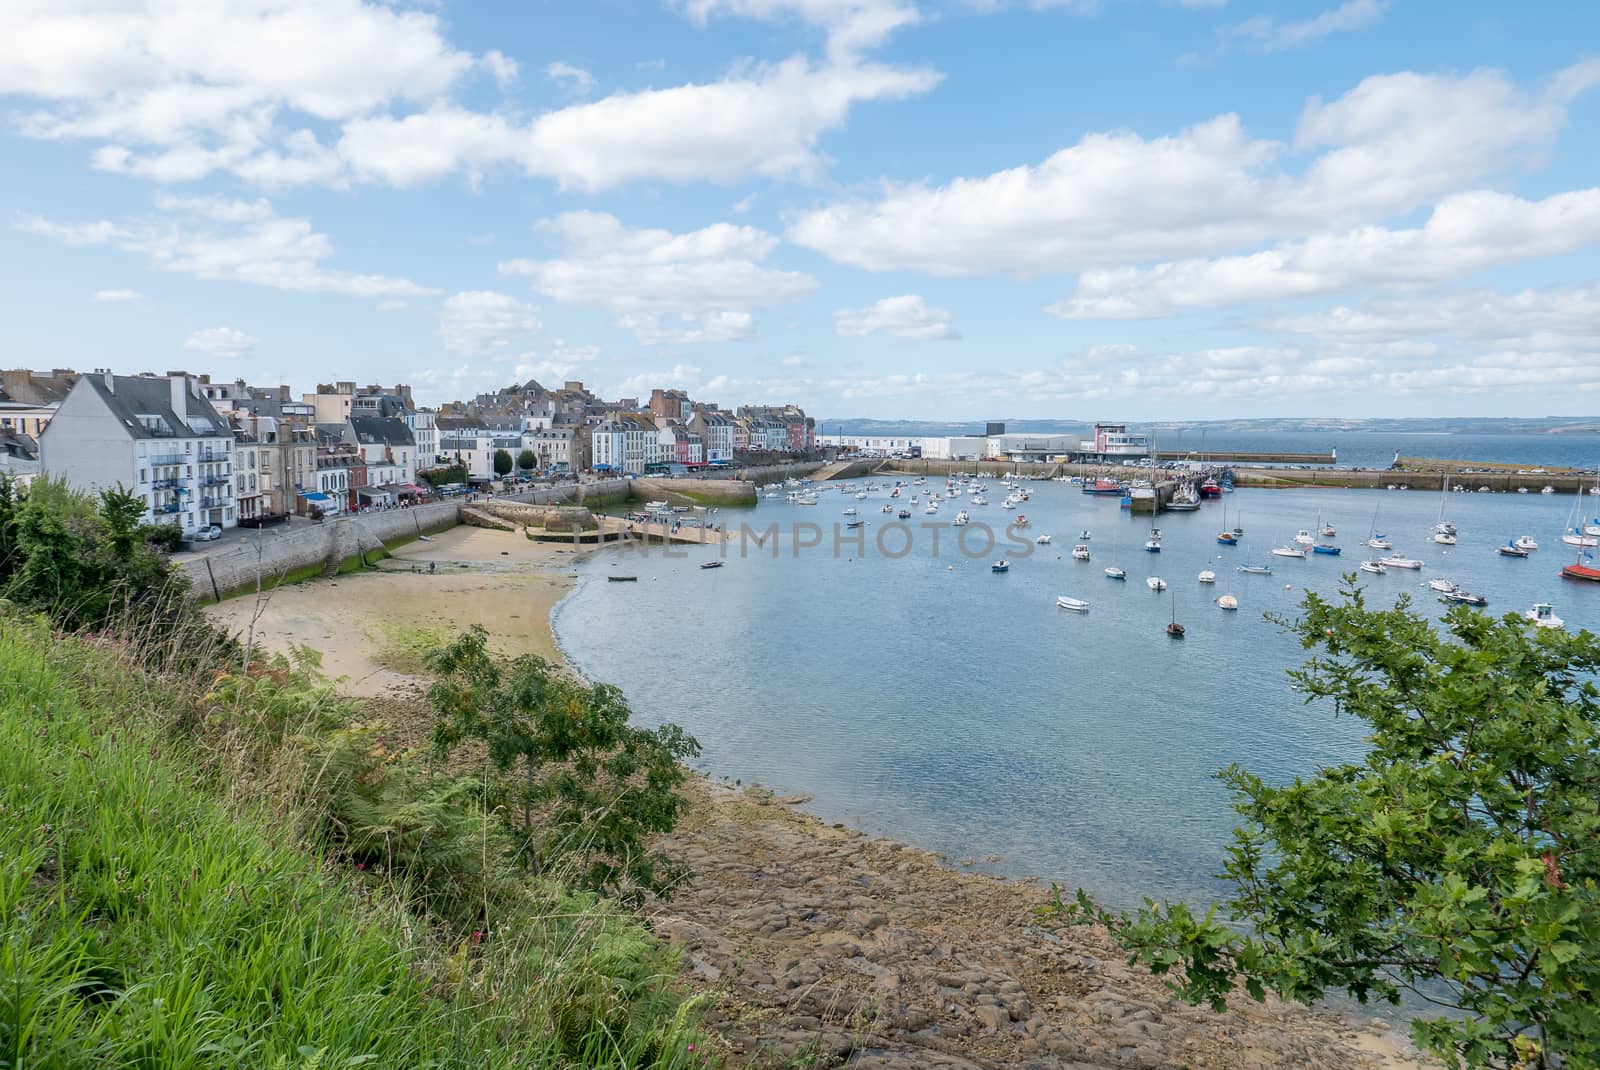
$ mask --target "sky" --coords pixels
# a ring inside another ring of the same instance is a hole
[[[1600,395],[1600,4],[1395,0],[526,0],[381,3],[376,0],[9,0],[0,6],[0,363],[7,367],[199,371],[302,391],[335,379],[408,384],[430,405],[531,378],[548,386],[576,378],[608,398],[675,386],[722,405],[797,402],[822,418],[1137,420],[1307,416],[1596,415]]]

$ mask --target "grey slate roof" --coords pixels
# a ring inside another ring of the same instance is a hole
[[[178,437],[212,437],[233,439],[232,427],[222,419],[207,400],[189,393],[186,400],[187,420],[180,419],[172,408],[168,379],[133,376],[113,376],[115,392],[107,389],[103,375],[85,374],[79,379],[98,395],[132,438],[147,439]],[[156,416],[165,423],[166,431],[159,433],[144,426],[138,416]]]
[[[413,433],[403,420],[394,418],[352,416],[348,421],[358,442],[365,445],[372,444],[383,444],[389,446],[415,446],[415,439]]]

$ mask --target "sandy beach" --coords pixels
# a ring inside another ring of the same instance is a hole
[[[650,905],[656,931],[682,950],[685,983],[711,992],[710,1017],[735,1067],[844,1066],[885,1070],[993,1070],[1022,1066],[1039,1070],[1356,1068],[1412,1070],[1408,1046],[1387,1022],[1364,1025],[1333,1014],[1240,999],[1225,1015],[1179,1005],[1146,970],[1132,968],[1103,932],[1045,921],[1035,913],[1047,894],[1038,884],[963,872],[929,852],[825,823],[801,810],[806,800],[695,778],[690,811],[664,846],[691,866],[694,876],[670,900]],[[380,570],[281,588],[255,622],[257,642],[274,652],[302,645],[321,652],[324,670],[392,726],[401,745],[414,745],[426,735],[420,652],[443,636],[475,622],[487,630],[497,651],[558,658],[550,612],[575,583],[575,551],[568,545],[531,542],[520,533],[461,527],[401,549]],[[252,596],[209,609],[216,621],[241,632],[258,608]]]

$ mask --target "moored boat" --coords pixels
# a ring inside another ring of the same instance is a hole
[[[1457,588],[1457,589],[1444,595],[1443,601],[1456,604],[1463,604],[1478,607],[1485,607],[1489,604],[1486,597]]]
[[[1106,577],[1116,580],[1126,580],[1126,571],[1118,567],[1112,566],[1107,567],[1103,570]]]
[[[1085,600],[1063,596],[1058,596],[1057,601],[1057,607],[1078,612],[1087,612],[1089,608],[1089,603]]]
[[[1318,543],[1311,547],[1312,552],[1316,554],[1331,555],[1339,555],[1342,551],[1340,547],[1334,545]]]
[[[1079,544],[1074,546],[1071,552],[1072,559],[1083,561],[1087,561],[1091,560],[1090,549],[1086,544]]]
[[[1303,560],[1307,557],[1305,548],[1286,545],[1274,548],[1269,552],[1274,556],[1289,558],[1297,558]]]
[[[1497,548],[1497,552],[1503,556],[1518,558],[1527,558],[1529,555],[1529,550],[1512,542],[1509,542],[1503,546]]]
[[[1374,574],[1385,574],[1387,570],[1386,566],[1380,561],[1367,560],[1362,562],[1359,566],[1359,571]]]
[[[1214,570],[1206,569],[1199,572],[1197,578],[1197,582],[1204,584],[1214,584],[1216,581],[1216,575]]]
[[[1273,571],[1269,565],[1241,565],[1236,567],[1236,571],[1246,574],[1259,575],[1271,575]]]
[[[1166,581],[1160,577],[1156,576],[1147,577],[1146,583],[1147,587],[1154,592],[1158,592],[1167,589]]]
[[[717,569],[723,567],[725,563],[720,560],[714,560],[703,562],[699,567],[703,570]]]
[[[1592,566],[1593,555],[1585,553],[1581,555],[1579,561],[1562,567],[1561,576],[1567,579],[1581,580],[1593,582],[1600,582],[1600,569]]]
[[[1228,611],[1237,611],[1239,604],[1238,599],[1233,594],[1226,594],[1216,599],[1216,603],[1221,610]]]
[[[1047,534],[1041,534],[1035,538],[1035,543],[1039,545],[1048,545],[1051,543],[1052,539],[1051,535]]]
[[[1531,551],[1540,548],[1538,543],[1532,536],[1524,534],[1520,536],[1514,541],[1514,545],[1518,548]]]
[[[1420,570],[1425,563],[1417,559],[1407,558],[1399,554],[1394,554],[1381,559],[1382,563],[1388,568],[1397,568],[1411,570]]]
[[[1444,594],[1448,594],[1453,593],[1459,589],[1458,585],[1453,581],[1443,578],[1436,578],[1428,581],[1427,586],[1433,591]]]
[[[1455,535],[1447,532],[1440,531],[1433,534],[1432,538],[1434,542],[1443,545],[1457,545],[1457,539]]]
[[[991,571],[995,573],[1001,573],[1008,572],[1010,567],[1009,560],[1002,559],[995,562],[991,565]]]
[[[1540,602],[1535,604],[1524,613],[1524,618],[1538,627],[1557,629],[1564,627],[1564,620],[1555,614],[1552,604]]]

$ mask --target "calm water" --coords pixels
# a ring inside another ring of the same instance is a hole
[[[1593,469],[1600,461],[1600,435],[1470,434],[1407,434],[1384,432],[1314,432],[1292,433],[1260,432],[1228,433],[1191,431],[1159,433],[1158,446],[1164,451],[1193,450],[1293,453],[1323,453],[1336,449],[1339,466],[1381,468],[1389,466],[1397,452],[1406,456],[1509,463],[1533,467],[1564,467]]]
[[[1442,612],[1424,582],[1444,575],[1489,598],[1491,612],[1523,611],[1535,600],[1551,600],[1570,626],[1600,630],[1600,587],[1560,580],[1558,567],[1573,558],[1558,538],[1574,499],[1568,496],[1450,494],[1445,507],[1461,533],[1454,549],[1430,542],[1441,499],[1437,492],[1241,490],[1190,514],[1163,514],[1164,553],[1141,552],[1149,524],[1065,484],[1031,483],[1030,534],[1051,533],[1055,541],[997,576],[988,567],[996,552],[969,560],[953,547],[955,501],[935,519],[913,507],[914,550],[894,560],[871,548],[887,489],[862,502],[830,489],[812,509],[765,499],[757,509],[722,515],[732,523],[833,526],[852,505],[867,522],[868,550],[795,549],[786,537],[775,561],[768,544],[711,572],[696,567],[715,551],[603,551],[584,563],[585,580],[557,611],[556,628],[567,655],[591,677],[621,685],[642,720],[680,722],[701,740],[706,771],[812,795],[817,814],[1018,875],[1080,884],[1123,906],[1145,895],[1209,895],[1232,824],[1227,800],[1211,773],[1233,761],[1278,780],[1362,753],[1360,726],[1296,699],[1283,672],[1306,656],[1263,612],[1292,612],[1306,587],[1329,592],[1359,563],[1374,517],[1399,550],[1428,562],[1425,570],[1361,577],[1382,598],[1409,591],[1428,612]],[[1267,551],[1316,523],[1319,515],[1338,529],[1343,558],[1271,559]],[[1525,560],[1499,557],[1493,548],[1526,532],[1544,547]],[[1224,508],[1247,532],[1238,548],[1215,543]],[[1003,487],[973,517],[1000,526],[1016,515],[1000,510]],[[1165,636],[1173,595],[1188,637],[1177,643]],[[1078,531],[1091,529],[1092,562],[1070,559]],[[1091,600],[1087,615],[1056,609],[1058,593]],[[1236,563],[1272,562],[1271,577],[1235,574]],[[1210,600],[1232,590],[1241,611],[1225,615]],[[1149,574],[1167,578],[1170,591],[1157,596],[1144,586]],[[1114,562],[1129,571],[1126,583],[1106,579],[1101,569]],[[614,570],[639,575],[636,585],[604,582]],[[1219,576],[1214,588],[1195,581],[1207,566]],[[941,523],[937,557],[925,521]]]

